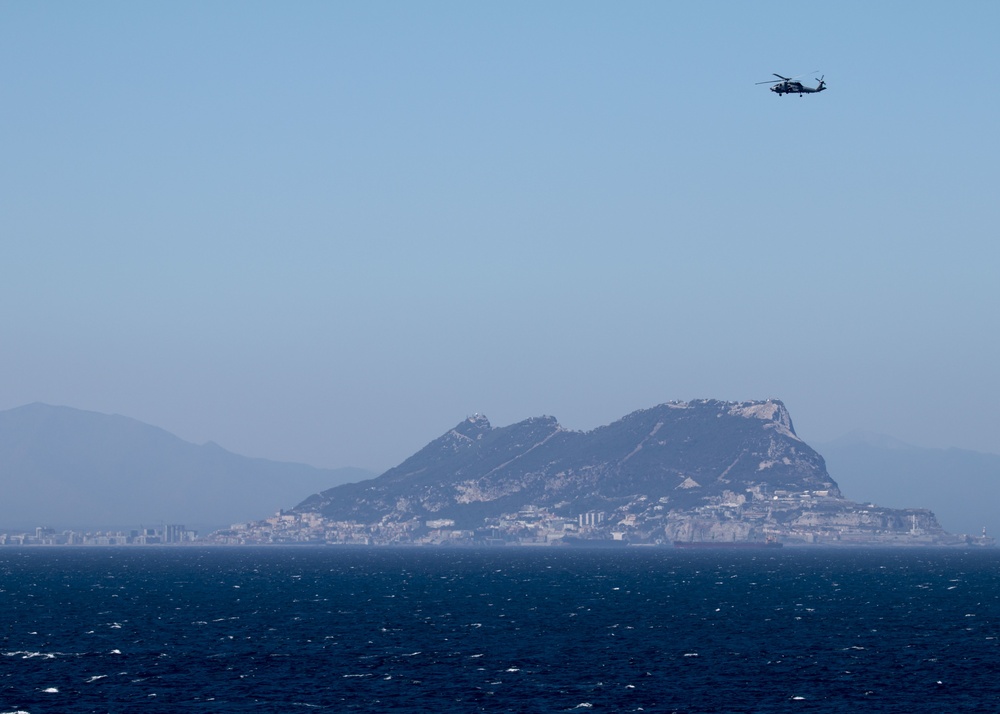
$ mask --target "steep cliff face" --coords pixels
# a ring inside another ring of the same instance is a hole
[[[822,457],[796,436],[787,409],[780,401],[730,402],[708,400],[668,403],[632,413],[618,421],[589,432],[565,431],[553,417],[536,417],[507,427],[495,428],[480,414],[465,420],[396,467],[371,481],[340,486],[309,498],[295,508],[301,512],[318,512],[330,519],[368,523],[416,518],[453,519],[457,525],[475,527],[484,519],[535,505],[568,515],[594,510],[611,510],[636,501],[661,504],[667,510],[690,509],[754,489],[758,494],[779,491],[825,491],[836,498],[840,490],[827,473]]]

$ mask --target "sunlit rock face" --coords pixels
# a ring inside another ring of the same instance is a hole
[[[822,492],[835,499],[841,493],[827,472],[823,458],[796,436],[787,408],[778,400],[740,402],[704,401],[671,402],[634,412],[611,424],[586,432],[565,430],[552,416],[535,417],[506,427],[493,427],[484,415],[469,417],[396,467],[370,481],[339,486],[311,497],[295,508],[301,512],[318,512],[330,519],[368,523],[422,519],[452,519],[457,526],[476,527],[488,518],[534,506],[570,516],[594,510],[609,511],[628,507],[631,512],[687,510],[743,497],[751,491],[757,499],[777,491]]]

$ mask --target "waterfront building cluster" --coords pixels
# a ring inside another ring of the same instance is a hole
[[[171,524],[157,527],[126,530],[96,530],[92,531],[70,530],[59,531],[50,527],[38,527],[32,532],[18,532],[0,533],[0,546],[49,545],[114,546],[174,545],[197,542],[197,531],[188,530],[184,525]]]
[[[229,528],[211,534],[205,541],[221,544],[246,545],[303,543],[347,545],[553,545],[573,536],[602,537],[606,514],[602,512],[587,512],[571,518],[556,515],[543,508],[528,507],[517,512],[487,519],[476,529],[457,528],[453,519],[437,519],[423,520],[416,518],[404,521],[384,521],[372,524],[329,520],[316,513],[279,512],[272,517],[254,522],[233,525]]]
[[[329,520],[315,512],[281,512],[264,520],[235,525],[207,536],[206,542],[237,545],[300,543],[340,545],[505,545],[533,546],[583,544],[669,545],[675,542],[779,542],[790,545],[944,546],[994,546],[994,539],[985,534],[973,536],[948,534],[940,527],[931,511],[924,509],[893,509],[847,501],[830,491],[799,491],[769,490],[760,485],[741,493],[727,491],[696,508],[684,511],[669,510],[667,498],[651,499],[641,496],[631,503],[608,512],[594,510],[565,516],[531,504],[516,512],[487,519],[473,528],[461,528],[448,518],[395,520],[386,518],[376,524]]]
[[[293,544],[388,546],[449,546],[670,545],[674,543],[714,543],[779,542],[788,545],[931,546],[993,546],[994,539],[986,535],[956,535],[944,532],[931,511],[923,509],[890,509],[847,501],[830,491],[798,491],[768,490],[759,485],[740,493],[728,490],[693,509],[682,511],[669,510],[668,499],[639,496],[631,502],[608,511],[593,510],[563,515],[533,504],[465,528],[449,518],[384,518],[374,524],[328,519],[318,512],[282,511],[262,520],[235,524],[201,538],[183,526],[172,525],[128,531],[58,532],[51,528],[38,528],[34,533],[0,534],[0,545],[172,545],[190,543],[214,545],[270,545]]]

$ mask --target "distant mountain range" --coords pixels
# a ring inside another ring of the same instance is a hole
[[[0,412],[0,528],[33,528],[44,525],[60,528],[119,528],[175,522],[203,532],[235,523],[263,517],[301,501],[304,496],[346,482],[370,478],[374,474],[358,468],[330,470],[235,455],[213,443],[195,446],[161,429],[130,418],[37,403]]]
[[[1000,455],[957,449],[936,449],[916,447],[884,435],[857,431],[832,442],[814,445],[823,453],[830,472],[837,480],[844,492],[855,500],[878,503],[892,503],[902,507],[919,506],[932,508],[944,528],[949,531],[976,534],[985,526],[991,536],[1000,533]]]

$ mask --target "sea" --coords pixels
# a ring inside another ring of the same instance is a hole
[[[0,548],[0,712],[383,712],[1000,712],[1000,552],[993,549],[840,549],[798,548],[698,552],[665,548],[393,548],[292,546],[288,547]]]

